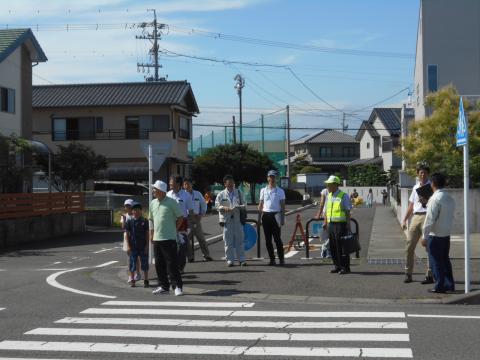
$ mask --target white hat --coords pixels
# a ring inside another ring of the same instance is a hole
[[[158,180],[153,184],[151,186],[161,191],[166,193],[168,188],[166,183],[162,181]]]
[[[133,206],[135,202],[133,199],[127,199],[126,201],[125,199],[124,206]]]
[[[324,182],[327,184],[336,184],[340,185],[341,183],[341,182],[340,178],[334,175],[332,175]]]

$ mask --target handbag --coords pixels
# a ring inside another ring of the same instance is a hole
[[[247,213],[245,205],[241,207],[239,207],[239,215],[241,224],[244,225],[246,224],[247,217]],[[242,202],[242,196],[240,191],[238,190],[237,190],[239,198],[239,205],[244,205]]]
[[[340,241],[342,248],[344,254],[349,254],[357,252],[361,249],[358,237],[358,234],[355,234],[350,232],[346,235],[340,237]]]

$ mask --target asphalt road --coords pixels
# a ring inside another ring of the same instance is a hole
[[[179,298],[172,295],[153,296],[150,289],[128,287],[125,281],[125,256],[120,247],[120,234],[116,232],[90,232],[84,234],[4,253],[0,257],[0,359],[159,359],[220,359],[242,357],[253,359],[275,358],[290,359],[343,357],[348,358],[368,357],[374,359],[400,358],[431,359],[477,359],[480,352],[478,333],[480,326],[480,309],[475,306],[452,306],[433,304],[401,304],[384,301],[358,303],[346,301],[348,295],[327,301],[311,301],[314,295],[328,295],[328,289],[346,286],[339,281],[358,282],[357,291],[366,285],[367,291],[358,294],[367,299],[369,275],[353,275],[347,279],[325,275],[330,266],[317,260],[301,260],[302,252],[289,259],[286,268],[266,266],[266,260],[251,260],[246,268],[227,268],[221,258],[222,242],[210,246],[216,261],[210,263],[196,262],[188,265],[185,277],[186,296]],[[367,213],[361,227],[368,233]],[[209,227],[210,238],[216,235],[215,228]],[[321,289],[313,279],[321,277]],[[364,266],[361,258],[353,268]],[[312,214],[304,213],[302,217],[307,218]],[[267,293],[278,295],[266,298]]]

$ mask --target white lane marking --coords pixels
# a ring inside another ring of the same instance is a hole
[[[217,239],[223,237],[223,234],[219,234],[219,235],[214,236],[210,238],[206,239],[206,242],[212,241]]]
[[[191,354],[214,355],[242,355],[255,356],[322,357],[359,357],[408,358],[414,357],[410,348],[370,348],[334,347],[329,348],[323,347],[260,347],[238,346],[212,346],[190,345],[165,345],[113,343],[73,342],[16,341],[2,341],[0,345],[1,350],[55,351],[78,352],[90,352],[156,354]]]
[[[453,315],[431,315],[413,314],[409,314],[406,316],[410,317],[427,318],[441,318],[460,319],[480,319],[480,316],[473,316]]]
[[[221,317],[225,316],[236,317],[293,317],[322,318],[346,318],[350,317],[357,318],[405,318],[404,312],[297,312],[257,311],[240,311],[218,310],[189,310],[175,309],[174,313],[171,309],[142,309],[120,308],[89,308],[81,312],[83,314],[118,314],[141,315],[180,315]]]
[[[53,265],[57,265],[63,262],[59,261],[57,261],[53,263]]]
[[[292,251],[292,250],[288,252],[283,256],[286,258],[290,258],[294,256],[300,252],[298,251]]]
[[[113,325],[122,325],[126,324],[133,325],[160,326],[193,327],[214,327],[237,328],[264,328],[287,329],[388,329],[408,329],[407,322],[292,322],[254,321],[231,321],[209,320],[170,319],[163,319],[159,318],[155,319],[149,318],[140,319],[126,318],[103,318],[97,317],[93,318],[83,317],[67,317],[54,322],[65,324],[90,324]]]
[[[408,334],[389,333],[276,333],[234,332],[186,331],[123,329],[73,328],[37,328],[25,333],[25,335],[46,335],[69,336],[88,336],[111,337],[131,337],[146,338],[179,339],[234,340],[252,340],[275,341],[356,341],[407,342],[410,340]]]
[[[226,302],[179,302],[157,301],[108,301],[101,304],[107,306],[153,306],[176,307],[203,307],[207,308],[211,307],[228,308],[252,308],[255,303],[248,303]]]
[[[57,277],[66,273],[85,269],[89,269],[86,267],[82,267],[80,268],[76,268],[57,272],[47,277],[46,282],[50,285],[59,289],[77,294],[82,295],[97,297],[113,299],[117,297],[116,296],[112,296],[95,293],[83,291],[62,285],[56,281]]]
[[[5,308],[0,308],[0,311],[7,309]]]
[[[41,269],[36,269],[32,271],[58,271],[69,270],[69,268],[43,268]]]
[[[95,268],[100,268],[108,266],[119,262],[117,261],[109,261],[111,262],[106,262],[106,263],[95,266]]]
[[[97,254],[102,253],[104,252],[113,250],[117,248],[118,247],[115,247],[111,248],[104,248],[100,250],[92,252],[94,253],[92,254]]]

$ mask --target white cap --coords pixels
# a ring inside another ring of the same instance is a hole
[[[124,206],[133,206],[135,202],[133,199],[127,199],[126,201],[125,199]]]
[[[166,193],[168,188],[166,183],[162,181],[158,180],[153,184],[151,186],[161,191]]]

